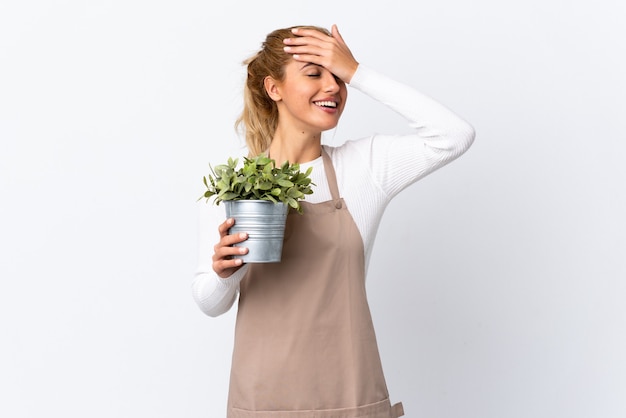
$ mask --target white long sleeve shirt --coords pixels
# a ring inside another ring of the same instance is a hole
[[[360,64],[349,85],[389,107],[407,119],[413,132],[407,135],[385,135],[377,134],[361,139],[348,141],[337,147],[324,146],[330,157],[336,172],[339,192],[354,220],[363,239],[366,268],[369,263],[370,256],[377,230],[385,208],[394,196],[408,186],[463,154],[471,145],[475,136],[473,127],[442,105],[408,86],[397,82]],[[200,309],[209,316],[217,316],[229,310],[237,298],[240,282],[247,270],[246,264],[229,278],[220,278],[212,269],[213,246],[220,240],[216,227],[226,219],[222,207],[203,203],[200,221],[198,265],[192,285],[192,294]],[[311,177],[316,186],[312,195],[307,196],[307,201],[315,203],[331,200],[322,158],[300,165],[303,172],[313,165]]]

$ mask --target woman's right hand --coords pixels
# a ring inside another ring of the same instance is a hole
[[[235,223],[234,219],[229,218],[218,227],[220,237],[220,241],[214,247],[214,251],[212,267],[218,276],[222,278],[228,278],[239,269],[243,265],[243,261],[231,256],[247,254],[248,249],[244,247],[236,247],[232,245],[245,241],[248,237],[248,233],[241,233],[229,235],[228,231]]]

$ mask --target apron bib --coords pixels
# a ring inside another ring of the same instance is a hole
[[[288,215],[281,263],[251,264],[241,282],[228,401],[228,418],[396,418],[403,415],[402,404],[391,406],[381,364],[366,294],[363,243],[358,229],[339,194],[334,169],[327,153],[322,151],[324,166],[333,200],[315,204],[303,202],[303,215],[293,212]]]

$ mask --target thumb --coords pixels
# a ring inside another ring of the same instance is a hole
[[[339,32],[339,31],[336,24],[333,24],[331,28],[331,33],[333,37],[334,38],[338,40],[341,43],[345,45],[345,41],[344,40]]]

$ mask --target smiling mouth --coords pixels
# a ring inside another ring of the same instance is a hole
[[[313,103],[315,104],[315,105],[320,107],[331,108],[337,108],[337,102],[331,101],[318,101]]]

